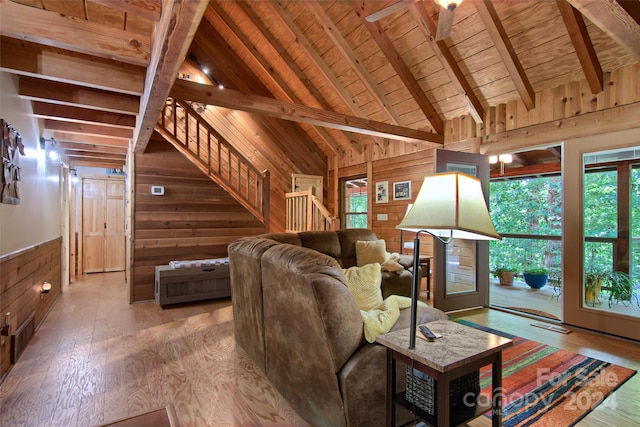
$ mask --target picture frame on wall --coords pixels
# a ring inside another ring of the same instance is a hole
[[[388,181],[383,181],[381,182],[377,182],[375,187],[376,191],[376,203],[388,203],[389,198],[388,197]]]
[[[411,181],[409,180],[405,181],[397,182],[393,183],[393,200],[411,200]]]

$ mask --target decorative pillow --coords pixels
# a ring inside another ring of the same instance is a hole
[[[388,259],[383,263],[381,265],[381,269],[384,271],[394,272],[398,274],[402,273],[403,270],[404,272],[404,266],[395,261],[391,260],[392,259]]]
[[[360,310],[367,311],[378,308],[383,304],[382,292],[380,287],[381,283],[381,266],[377,262],[360,267],[353,267],[342,270],[347,280],[347,286],[354,297]]]
[[[357,266],[360,267],[370,264],[375,263],[381,264],[385,262],[387,258],[386,245],[384,240],[380,239],[381,240],[369,241],[356,241],[355,247],[356,251],[356,258]]]

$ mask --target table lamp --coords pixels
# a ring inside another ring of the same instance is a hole
[[[401,230],[415,232],[413,259],[413,281],[409,349],[415,349],[416,330],[417,304],[419,290],[420,276],[417,272],[419,267],[420,233],[428,233],[446,245],[454,238],[474,240],[501,240],[490,218],[479,179],[459,172],[445,172],[426,177],[415,201],[402,220],[396,227]]]

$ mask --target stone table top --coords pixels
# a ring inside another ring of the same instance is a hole
[[[436,336],[441,335],[437,340],[429,342],[418,329],[416,337],[416,347],[412,350],[408,349],[409,343],[409,328],[378,336],[376,340],[379,343],[440,372],[446,372],[473,361],[484,357],[491,353],[495,353],[511,345],[513,340],[450,321],[446,320],[426,323],[428,327]]]

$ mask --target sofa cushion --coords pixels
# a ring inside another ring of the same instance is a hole
[[[335,232],[339,239],[341,248],[342,265],[344,269],[357,265],[355,245],[356,241],[369,241],[378,240],[375,234],[372,230],[366,229],[342,229]]]
[[[361,267],[365,265],[374,263],[383,264],[387,259],[386,245],[384,240],[377,240],[373,241],[355,241],[357,267]]]
[[[341,257],[341,249],[339,240],[335,232],[331,231],[308,231],[299,233],[300,240],[302,246],[319,252],[329,256],[337,260],[340,265],[342,262]]]
[[[281,243],[285,243],[294,245],[298,246],[302,246],[300,237],[298,233],[286,232],[281,232],[277,233],[273,233],[263,234],[255,237],[269,239]]]
[[[345,276],[347,282],[347,286],[354,297],[360,310],[367,311],[379,308],[383,302],[381,287],[381,271],[380,264],[375,263],[366,265],[362,267],[353,267],[342,270]]]

